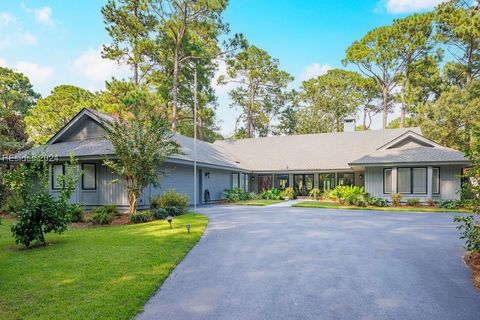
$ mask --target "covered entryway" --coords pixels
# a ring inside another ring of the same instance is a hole
[[[312,174],[294,174],[293,178],[294,184],[294,189],[297,195],[300,196],[307,196],[310,190],[312,190],[314,186],[314,175]]]

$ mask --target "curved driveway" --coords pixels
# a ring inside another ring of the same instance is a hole
[[[275,206],[266,207],[212,206],[198,210],[210,217],[210,223],[201,241],[177,267],[159,290],[145,306],[145,310],[137,319],[391,319],[480,319],[480,293],[472,288],[469,271],[462,261],[463,250],[451,214],[388,212],[294,208]]]

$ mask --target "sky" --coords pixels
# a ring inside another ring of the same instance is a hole
[[[433,9],[441,0],[255,0],[230,0],[223,19],[230,24],[231,33],[243,33],[249,43],[258,46],[280,61],[280,68],[290,73],[295,79],[291,87],[298,87],[302,81],[322,74],[333,68],[343,67],[341,61],[349,45],[362,37],[373,28],[391,23],[394,19],[403,17],[409,14]],[[105,30],[100,10],[106,1],[100,0],[32,0],[28,1],[0,0],[0,66],[5,66],[23,73],[29,77],[36,91],[46,97],[55,86],[62,84],[76,85],[92,91],[103,90],[105,81],[113,77],[128,78],[131,73],[127,66],[118,66],[112,61],[100,58],[102,44],[108,44],[110,40]],[[230,135],[234,129],[235,120],[239,113],[239,109],[231,108],[228,93],[229,85],[216,88],[219,105],[217,113],[223,135]],[[373,122],[373,129],[382,127],[379,116]],[[220,64],[217,76],[225,72],[225,66]],[[397,115],[391,114],[389,120],[394,119]],[[355,70],[354,66],[347,66],[347,69]]]

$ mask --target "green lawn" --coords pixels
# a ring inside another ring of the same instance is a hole
[[[460,209],[447,209],[443,208],[421,207],[409,207],[405,206],[399,207],[363,207],[351,206],[343,205],[337,202],[329,201],[306,201],[304,202],[297,203],[291,206],[294,207],[317,208],[340,209],[365,210],[390,211],[400,211],[423,212],[469,212],[468,210]]]
[[[261,206],[266,206],[278,203],[284,202],[286,200],[278,200],[260,199],[256,199],[254,200],[244,200],[231,203],[231,204],[238,205]]]
[[[208,222],[208,218],[202,215],[185,214],[174,218],[171,229],[165,220],[141,224],[77,229],[72,229],[60,236],[48,234],[48,246],[27,250],[15,245],[10,233],[12,221],[4,220],[0,228],[0,319],[130,319],[142,310],[144,304],[159,287],[173,269],[199,240]],[[191,233],[187,234],[185,224],[191,224]]]

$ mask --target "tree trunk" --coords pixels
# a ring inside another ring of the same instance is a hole
[[[368,129],[366,124],[367,114],[367,109],[368,108],[364,107],[363,118],[363,127],[364,131],[367,131]]]
[[[128,191],[129,210],[129,213],[130,215],[135,213],[137,209],[138,200],[139,196],[138,192],[134,191]]]
[[[176,134],[177,122],[177,112],[178,90],[178,85],[179,63],[179,45],[176,45],[175,49],[174,58],[173,78],[172,85],[172,132]]]
[[[204,139],[204,129],[203,120],[201,116],[199,116],[198,119],[198,133],[199,139],[203,141]]]
[[[253,138],[254,134],[253,133],[253,116],[254,98],[253,90],[251,87],[249,90],[249,98],[247,116],[247,137],[249,138]]]
[[[139,82],[138,67],[138,65],[139,64],[135,63],[133,65],[133,80],[135,85],[138,86]]]
[[[467,51],[467,56],[466,75],[466,83],[468,84],[472,79],[472,74],[473,56],[473,48],[474,44],[470,44]]]
[[[387,128],[388,114],[388,88],[384,83],[383,88],[383,129]]]

